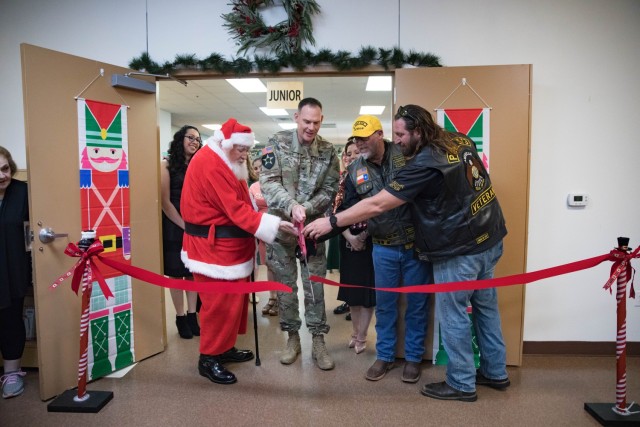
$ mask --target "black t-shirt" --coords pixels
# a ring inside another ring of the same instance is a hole
[[[444,183],[444,179],[441,172],[436,169],[426,168],[418,161],[420,154],[419,152],[415,157],[408,161],[403,168],[399,170],[394,180],[384,188],[393,195],[407,202],[412,202],[418,199],[423,199],[430,200],[436,198],[441,191]]]

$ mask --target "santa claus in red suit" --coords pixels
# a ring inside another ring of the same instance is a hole
[[[194,275],[195,281],[226,281],[237,282],[239,286],[248,281],[254,266],[255,238],[271,243],[279,230],[297,234],[292,224],[272,215],[257,212],[252,205],[247,185],[247,157],[255,139],[250,128],[231,118],[205,142],[205,146],[194,155],[186,172],[181,200],[181,213],[185,223],[182,256],[183,263]],[[254,357],[250,350],[239,350],[234,347],[238,335],[246,332],[247,320],[248,294],[203,293],[199,294],[203,304],[200,313],[201,330],[199,370],[200,374],[219,384],[231,384],[237,381],[236,376],[225,367],[225,363],[249,361]]]

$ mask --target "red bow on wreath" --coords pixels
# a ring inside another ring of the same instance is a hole
[[[55,289],[58,286],[66,279],[73,274],[71,288],[77,295],[79,290],[82,277],[86,272],[86,280],[89,285],[96,279],[106,299],[113,297],[112,293],[94,260],[95,256],[104,251],[103,244],[99,240],[90,245],[86,251],[82,251],[76,244],[72,243],[68,244],[64,251],[65,254],[71,257],[76,257],[80,258],[69,270],[57,278],[55,282],[50,287]]]

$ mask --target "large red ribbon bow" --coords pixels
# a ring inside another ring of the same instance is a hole
[[[612,287],[614,283],[616,283],[618,278],[622,272],[626,270],[626,276],[630,285],[630,291],[629,298],[635,298],[635,292],[633,284],[635,270],[631,264],[631,259],[639,257],[638,253],[640,249],[639,245],[633,252],[629,253],[620,249],[615,249],[610,252],[610,258],[613,262],[610,273],[610,277],[603,287],[605,290],[609,290],[612,294]]]
[[[65,254],[71,257],[76,257],[80,258],[69,270],[57,278],[55,282],[49,287],[54,289],[70,276],[73,275],[71,287],[74,292],[78,294],[83,275],[86,271],[87,277],[87,283],[91,284],[94,280],[97,281],[106,299],[113,297],[112,293],[93,258],[104,250],[102,242],[98,240],[89,246],[86,251],[82,251],[76,244],[72,243],[68,244],[64,251]]]

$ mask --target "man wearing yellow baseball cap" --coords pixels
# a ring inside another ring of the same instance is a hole
[[[433,282],[429,263],[416,260],[413,247],[415,235],[411,214],[407,203],[383,214],[368,220],[367,229],[373,240],[373,260],[375,267],[375,287],[396,287],[429,283]],[[360,200],[375,195],[393,180],[398,169],[405,165],[405,159],[399,146],[384,139],[382,125],[377,117],[370,115],[361,115],[353,123],[352,134],[361,155],[348,166],[348,178],[345,182],[345,193],[344,206],[350,206]],[[374,381],[381,380],[394,365],[397,336],[398,301],[399,293],[393,292],[376,291],[376,324],[377,340],[376,345],[377,359],[364,376],[369,380]],[[405,363],[402,378],[403,382],[414,383],[419,380],[428,318],[428,302],[426,293],[408,293],[405,315]]]

